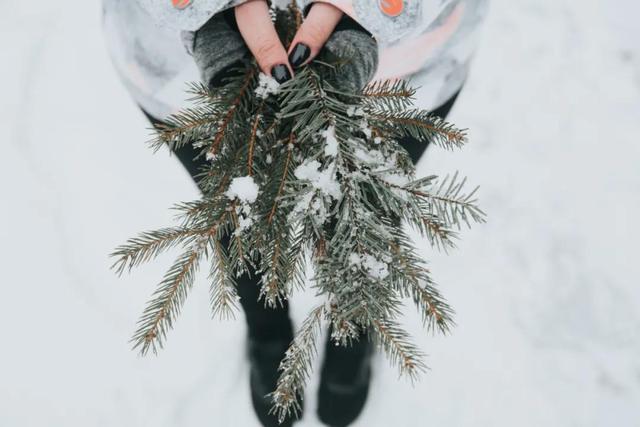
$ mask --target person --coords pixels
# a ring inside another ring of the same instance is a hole
[[[481,22],[486,14],[487,0],[298,0],[297,4],[304,13],[304,20],[287,50],[274,29],[267,0],[103,0],[103,24],[108,47],[114,64],[124,84],[152,124],[162,124],[164,119],[186,106],[185,82],[200,80],[213,87],[222,84],[224,77],[240,63],[254,56],[261,70],[281,83],[291,78],[297,69],[307,64],[325,50],[338,55],[348,52],[351,59],[347,67],[340,67],[345,86],[357,89],[372,81],[395,78],[408,78],[419,88],[416,96],[421,107],[444,119],[455,102],[466,78]],[[238,293],[247,324],[251,398],[256,414],[262,425],[269,427],[279,425],[270,411],[271,404],[266,395],[274,390],[278,376],[277,367],[294,334],[286,303],[279,309],[266,308],[259,300],[259,273],[244,274],[238,281]],[[372,345],[364,333],[352,347],[338,347],[327,340],[318,395],[318,417],[329,427],[347,427],[357,418],[365,405],[370,385]],[[206,160],[197,156],[197,150],[187,144],[173,151],[194,180]],[[407,140],[401,142],[415,163],[420,159],[427,146]],[[287,2],[272,1],[271,6],[286,6]],[[296,420],[289,418],[281,425],[290,426]]]

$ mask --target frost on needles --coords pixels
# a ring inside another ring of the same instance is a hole
[[[295,337],[281,363],[279,383],[272,394],[274,409],[281,419],[299,410],[299,399],[308,380],[322,324],[331,324],[335,344],[346,345],[366,330],[402,373],[413,379],[424,369],[423,355],[397,320],[407,298],[417,306],[427,330],[447,332],[452,324],[452,310],[438,291],[410,237],[413,232],[426,236],[436,250],[453,248],[461,226],[484,221],[484,215],[477,205],[474,191],[465,190],[465,180],[455,175],[442,179],[435,176],[416,177],[414,164],[397,140],[410,135],[416,144],[431,143],[446,150],[462,147],[467,141],[465,132],[411,105],[415,91],[402,81],[377,82],[356,93],[347,93],[339,87],[340,63],[315,62],[299,71],[293,79],[279,86],[260,73],[254,63],[213,91],[198,83],[191,86],[193,106],[169,118],[168,125],[158,128],[152,147],[194,145],[209,162],[199,175],[202,198],[176,205],[177,225],[140,234],[116,249],[114,267],[119,273],[136,267],[170,248],[182,251],[160,282],[139,321],[132,343],[143,354],[161,348],[180,311],[202,263],[208,266],[212,313],[226,319],[237,311],[236,278],[250,267],[261,273],[261,298],[266,306],[275,307],[309,283],[325,302],[312,310]],[[304,277],[307,263],[314,267],[314,278]],[[280,27],[294,24],[281,17]]]

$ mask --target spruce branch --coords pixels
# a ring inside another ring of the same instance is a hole
[[[420,374],[426,370],[426,366],[423,361],[424,355],[415,345],[410,342],[408,335],[397,323],[387,320],[378,320],[373,322],[373,329],[378,340],[379,345],[384,351],[392,363],[396,365],[399,369],[400,375],[406,375],[414,382]]]
[[[372,108],[368,111],[371,117],[376,120],[376,125],[388,133],[397,137],[409,136],[421,142],[430,142],[442,148],[447,149],[461,148],[467,141],[467,137],[466,130],[460,130],[438,117],[426,111],[417,109],[401,110],[383,106],[376,108]]]
[[[370,83],[362,91],[363,100],[368,107],[381,107],[386,111],[403,110],[412,106],[413,101],[416,91],[413,87],[412,89],[407,82],[403,80],[384,80]]]
[[[325,308],[324,304],[311,311],[293,341],[279,367],[281,372],[276,389],[271,395],[274,405],[272,410],[277,416],[280,422],[292,415],[297,415],[301,409],[299,402],[302,392],[309,379],[312,368],[313,361],[317,354],[317,338],[320,334],[322,324],[325,314]]]
[[[248,94],[257,73],[256,69],[253,67],[249,67],[244,75],[238,92],[230,102],[230,106],[225,114],[221,119],[217,130],[213,136],[212,140],[213,140],[208,152],[212,156],[217,155],[221,144],[229,129],[233,120],[237,115],[237,113]]]
[[[179,244],[187,242],[198,236],[203,235],[207,230],[203,230],[184,227],[170,227],[142,233],[137,237],[129,239],[126,244],[120,246],[109,256],[118,258],[111,267],[119,276],[126,270],[130,271],[134,268],[153,259],[163,252]]]
[[[155,353],[163,346],[168,330],[172,328],[175,320],[180,313],[183,304],[192,285],[204,249],[201,245],[184,252],[169,270],[154,293],[151,300],[147,305],[138,323],[138,327],[132,339],[135,349],[139,349],[141,355],[145,355],[150,349]]]
[[[202,104],[194,107],[185,109],[168,117],[164,123],[156,124],[157,136],[149,142],[153,150],[156,151],[167,144],[171,149],[176,149],[186,144],[191,144],[200,142],[200,137],[209,133],[216,128],[221,110],[219,106],[215,104],[210,105],[206,104]]]
[[[228,256],[221,242],[215,239],[211,239],[210,244],[214,253],[211,265],[210,275],[209,276],[211,281],[210,290],[210,301],[213,317],[218,317],[223,320],[231,319],[235,319],[235,313],[238,308],[237,302],[238,298],[237,291],[237,284],[234,279],[233,271],[229,271],[229,261]]]
[[[457,171],[453,176],[447,176],[441,180],[431,176],[427,178],[428,185],[424,185],[424,180],[419,180],[407,186],[407,190],[420,198],[427,215],[435,215],[442,221],[453,226],[460,227],[462,222],[471,228],[471,222],[481,223],[485,222],[486,215],[478,206],[475,196],[478,190],[478,186],[469,192],[465,192],[466,178],[459,178]]]

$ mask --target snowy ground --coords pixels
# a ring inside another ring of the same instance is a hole
[[[640,55],[639,6],[632,0],[603,1],[591,0],[494,0],[473,74],[451,117],[457,124],[471,128],[472,146],[454,154],[432,151],[420,167],[424,173],[461,170],[482,187],[481,197],[491,222],[466,234],[459,250],[449,257],[429,254],[438,281],[457,310],[459,327],[447,338],[421,336],[418,319],[411,313],[406,322],[429,355],[430,373],[414,388],[396,380],[396,372],[379,359],[367,411],[355,426],[548,426],[640,426],[640,266],[636,258],[640,211]],[[0,157],[0,259],[4,290],[0,303],[0,426],[136,426],[257,426],[249,404],[247,368],[243,358],[243,322],[221,323],[209,320],[206,283],[200,280],[161,356],[142,359],[129,350],[127,339],[168,257],[119,281],[109,270],[107,255],[115,246],[142,229],[170,224],[170,204],[197,196],[196,190],[176,160],[163,154],[153,156],[142,142],[147,138],[146,124],[116,77],[102,44],[97,1],[3,1],[0,22],[0,129],[3,153]],[[309,389],[307,417],[298,426],[316,426],[314,382]],[[294,303],[298,322],[310,303],[300,297]]]

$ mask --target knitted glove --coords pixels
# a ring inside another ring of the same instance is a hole
[[[237,28],[232,8],[213,16],[206,24],[196,31],[193,42],[193,58],[200,71],[202,82],[212,87],[220,86],[224,77],[228,76],[230,71],[250,61],[251,55]]]
[[[377,68],[378,62],[378,50],[376,41],[365,30],[353,29],[337,29],[329,39],[320,53],[319,58],[321,59],[332,56],[345,59],[345,62],[339,66],[337,71],[340,77],[339,82],[340,89],[350,92],[362,89],[372,78]]]

